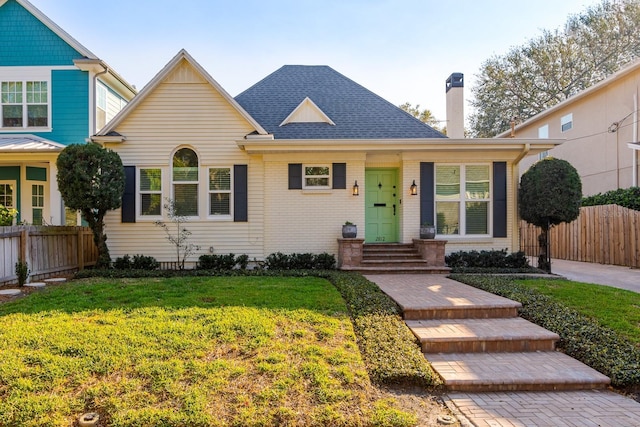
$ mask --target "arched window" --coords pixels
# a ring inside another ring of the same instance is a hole
[[[173,160],[172,175],[173,193],[173,197],[177,214],[183,216],[198,216],[198,180],[199,182],[198,158],[197,154],[191,149],[187,148],[181,148],[174,153]]]

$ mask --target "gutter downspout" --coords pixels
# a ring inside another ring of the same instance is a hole
[[[515,166],[516,165],[529,153],[530,149],[531,148],[530,143],[526,143],[523,148],[521,152],[518,156],[514,161]]]
[[[632,138],[634,143],[638,143],[638,97],[637,92],[634,95],[634,103],[633,126],[633,134]],[[632,150],[632,182],[631,186],[633,187],[638,186],[638,150]]]
[[[92,128],[90,134],[93,135],[97,133],[96,125],[97,121],[96,114],[97,116],[97,85],[98,77],[107,73],[109,70],[107,66],[101,63],[100,65],[105,69],[101,72],[97,73],[93,76],[92,94],[93,98],[92,115]]]

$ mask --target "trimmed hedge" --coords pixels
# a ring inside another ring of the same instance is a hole
[[[452,268],[475,268],[508,269],[524,269],[531,268],[523,251],[516,252],[509,254],[506,249],[501,250],[463,251],[454,252],[445,257],[445,261],[448,266]]]
[[[326,253],[317,254],[307,253],[299,253],[285,254],[280,252],[276,252],[269,255],[265,258],[264,267],[270,270],[330,270],[335,269],[336,264],[336,260],[334,255]]]
[[[201,255],[199,258],[198,269],[207,270],[232,270],[237,266],[242,270],[246,269],[248,264],[249,256],[245,254],[236,257],[233,253],[224,255],[210,254]]]
[[[551,298],[525,286],[513,282],[514,277],[452,275],[451,278],[478,288],[522,303],[521,316],[526,319],[560,335],[558,347],[570,356],[610,377],[613,385],[617,387],[640,387],[640,349],[633,344],[610,329],[602,326],[595,321],[557,302]]]
[[[156,270],[160,268],[160,264],[154,257],[150,256],[146,256],[138,254],[134,255],[132,258],[127,254],[122,257],[117,258],[114,262],[113,265],[114,268],[120,270],[129,270],[133,269],[138,270]]]
[[[619,189],[597,194],[592,196],[582,198],[582,206],[594,206],[612,204],[616,204],[631,209],[640,211],[640,187],[632,187],[625,189]]]

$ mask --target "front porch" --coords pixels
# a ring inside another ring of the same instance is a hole
[[[451,269],[445,265],[445,250],[446,240],[424,239],[413,239],[413,243],[403,244],[399,243],[381,244],[366,244],[364,239],[348,238],[338,240],[339,249],[338,254],[338,268],[344,271],[354,271],[369,274],[396,273],[446,274]]]

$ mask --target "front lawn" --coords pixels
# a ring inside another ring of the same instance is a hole
[[[377,399],[358,349],[348,312],[338,291],[326,280],[314,277],[292,278],[262,277],[205,277],[162,279],[92,279],[76,281],[32,294],[27,298],[0,305],[0,426],[69,426],[83,412],[99,412],[102,426],[291,426],[358,425],[403,426],[416,424],[415,416],[401,411],[395,401]]]
[[[597,319],[599,323],[619,333],[640,346],[640,294],[630,291],[607,286],[589,284],[564,280],[549,280],[538,279],[534,280],[521,280],[515,281],[551,297],[586,316]]]

